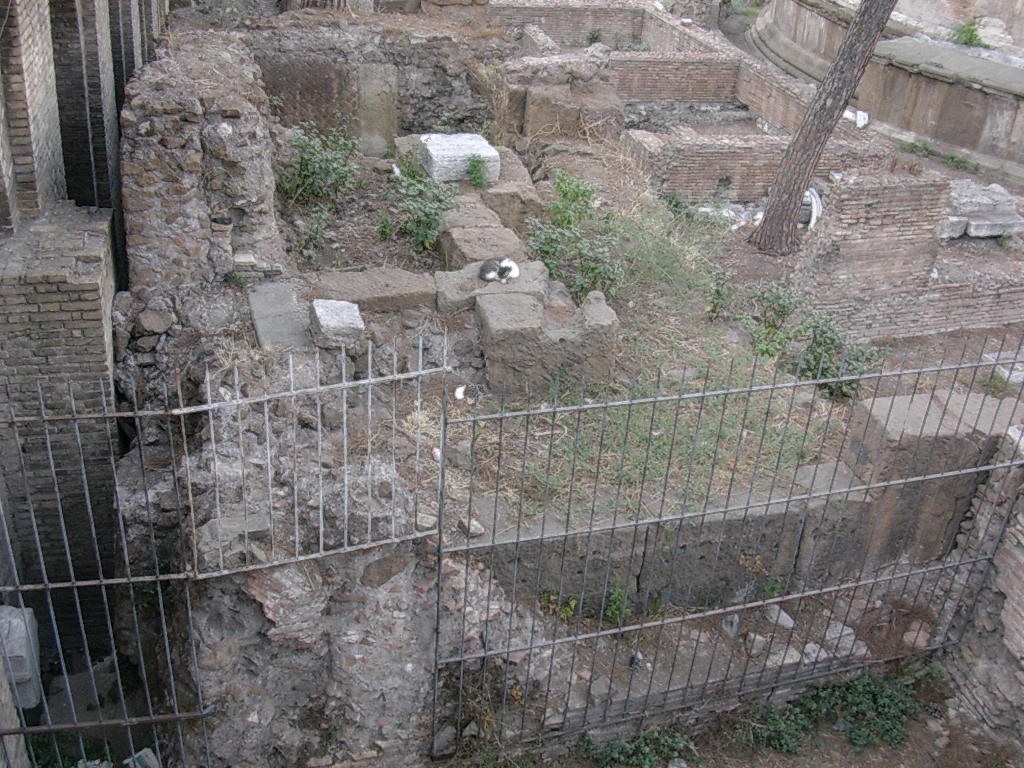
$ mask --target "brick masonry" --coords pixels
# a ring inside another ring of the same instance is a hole
[[[69,414],[69,398],[73,393],[77,413],[94,412],[109,404],[113,361],[110,321],[114,287],[110,240],[110,211],[80,208],[68,202],[54,207],[0,244],[0,376],[6,385],[0,393],[0,454],[7,481],[6,513],[13,519],[13,532],[20,543],[20,583],[40,582],[44,575],[54,582],[69,579],[67,550],[76,561],[74,576],[80,579],[96,576],[101,570],[96,553],[107,556],[114,544],[112,476],[110,462],[111,438],[103,421],[85,421],[72,431],[65,422],[41,423],[39,415],[57,416]],[[68,589],[53,593],[54,612],[59,626],[77,627],[79,619]],[[47,603],[35,604],[45,647],[49,624]],[[86,626],[101,615],[87,609]],[[81,637],[72,633],[71,646],[81,645]],[[11,415],[31,419],[12,424]],[[83,593],[80,597],[88,605],[90,597]]]
[[[671,135],[657,135],[642,131],[627,131],[623,139],[626,149],[641,165],[662,191],[675,194],[680,200],[698,201],[719,194],[740,202],[754,202],[766,194],[788,142],[788,137],[759,134],[740,136],[702,135],[690,129],[680,127]],[[853,165],[864,166],[879,165],[887,161],[888,155],[877,151],[870,143],[833,140],[827,146],[818,167],[818,173],[825,174]]]
[[[0,42],[0,65],[3,71],[7,124],[12,151],[15,183],[19,211],[22,216],[32,217],[66,196],[63,159],[61,146],[49,9],[46,0],[12,0],[10,11]]]
[[[51,4],[51,24],[53,34],[57,92],[68,197],[80,204],[110,207],[117,197],[117,111],[114,93],[114,76],[108,0],[93,0],[71,4],[55,0]]]
[[[600,42],[612,47],[627,44],[640,44],[643,35],[645,14],[644,8],[636,4],[613,0],[596,5],[588,0],[570,0],[566,2],[491,2],[486,9],[486,20],[489,25],[500,27],[524,26],[534,24],[542,28],[549,37],[561,46],[577,47],[586,45],[588,34],[599,34]]]

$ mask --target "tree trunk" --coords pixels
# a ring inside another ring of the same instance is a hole
[[[807,188],[827,142],[859,83],[896,4],[897,0],[862,0],[851,22],[846,36],[820,84],[799,128],[784,153],[771,188],[763,220],[750,237],[750,242],[763,251],[776,256],[783,256],[793,252],[798,247],[797,220],[803,194]]]

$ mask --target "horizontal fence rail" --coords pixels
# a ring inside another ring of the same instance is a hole
[[[269,362],[263,377],[232,367],[207,372],[201,382],[178,382],[144,403],[115,394],[109,382],[8,382],[3,390],[0,573],[2,655],[16,718],[0,725],[3,750],[15,736],[34,765],[120,760],[150,750],[161,765],[212,765],[209,723],[242,719],[229,700],[213,703],[196,654],[218,593],[244,591],[262,571],[363,556],[413,542],[437,556],[431,601],[436,601],[434,646],[420,668],[433,670],[432,754],[445,757],[474,731],[512,746],[574,738],[582,732],[612,733],[749,694],[791,689],[815,680],[958,643],[1013,504],[989,508],[978,501],[1021,493],[1007,479],[1023,462],[1018,441],[1009,448],[1005,434],[1024,419],[1019,386],[1002,386],[999,371],[1014,372],[1024,356],[1003,345],[997,362],[967,359],[817,381],[796,381],[775,367],[707,369],[628,392],[550,388],[545,399],[502,397],[475,383],[454,386],[447,362],[425,367],[422,350],[407,364],[374,351]],[[853,400],[827,398],[820,388],[840,381],[860,388]]]
[[[245,380],[237,368],[208,372],[199,387],[175,386],[164,391],[161,403],[117,402],[109,382],[40,382],[28,393],[8,383],[0,428],[5,435],[0,510],[4,522],[0,592],[6,605],[3,660],[10,679],[26,678],[10,689],[21,722],[0,726],[0,736],[24,735],[27,758],[36,765],[72,764],[79,760],[120,761],[149,749],[160,765],[207,765],[210,752],[204,723],[215,709],[205,703],[195,652],[194,603],[204,584],[262,570],[436,535],[436,459],[418,425],[424,420],[422,405],[432,386],[439,392],[446,365],[424,367],[422,346],[410,370],[399,370],[398,356],[382,357],[371,346],[359,354],[286,359],[263,381]],[[19,764],[13,751],[4,764]]]
[[[959,641],[1012,506],[978,510],[978,489],[987,485],[989,497],[1011,498],[1021,490],[1005,482],[1024,461],[1019,441],[1001,449],[1007,429],[1024,421],[1019,386],[1007,386],[993,361],[962,359],[927,366],[815,381],[786,380],[777,370],[706,372],[629,396],[598,397],[553,391],[546,402],[447,401],[439,559],[434,756],[469,747],[480,728],[508,746],[575,737],[582,732],[620,734],[680,711],[705,708],[946,647]],[[826,398],[822,385],[856,381],[859,397],[851,401]],[[999,349],[1003,373],[1015,370],[1024,355]]]

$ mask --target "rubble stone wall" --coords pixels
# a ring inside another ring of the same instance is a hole
[[[971,622],[961,643],[952,653],[947,667],[954,682],[958,707],[1000,732],[1020,741],[1024,728],[1024,711],[1019,704],[1024,698],[1024,494],[1024,432],[1020,426],[1011,429],[1002,442],[995,458],[997,462],[1017,462],[1016,466],[993,470],[974,502],[973,526],[960,537],[966,556],[983,553],[1000,534],[1002,520],[1008,516],[1009,521]],[[974,577],[980,580],[987,574],[980,567]]]
[[[246,38],[259,66],[268,95],[274,101],[276,114],[286,126],[309,120],[323,127],[337,125],[338,116],[352,118],[358,106],[358,67],[377,64],[397,67],[399,130],[403,133],[478,129],[490,116],[483,97],[474,90],[471,73],[485,62],[506,59],[515,43],[498,33],[466,37],[438,22],[416,34],[383,24],[347,24],[345,18],[317,17],[317,29],[310,32],[305,12],[275,18],[272,29],[252,30]]]

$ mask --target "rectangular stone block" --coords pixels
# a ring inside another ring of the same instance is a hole
[[[362,340],[365,328],[358,305],[347,301],[317,299],[312,302],[310,313],[310,331],[315,344],[321,348],[334,349],[349,347],[359,344]]]
[[[434,180],[447,182],[468,179],[467,172],[470,157],[479,156],[483,162],[485,179],[489,182],[495,182],[500,176],[500,158],[497,151],[479,134],[435,134],[423,134],[420,138],[422,162],[426,171]]]

